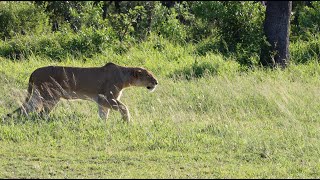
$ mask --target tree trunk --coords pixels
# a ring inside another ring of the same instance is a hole
[[[264,66],[272,67],[279,66],[284,68],[288,65],[289,61],[289,33],[290,19],[292,7],[292,1],[267,1],[267,5],[265,17],[264,27],[264,31],[266,38],[267,42],[261,48],[260,62]]]
[[[119,14],[121,12],[120,7],[121,9],[120,5],[121,1],[113,1],[115,6],[116,12]]]

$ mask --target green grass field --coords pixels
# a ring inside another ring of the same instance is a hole
[[[132,87],[125,90],[121,99],[128,107],[132,118],[132,124],[123,123],[119,112],[111,111],[108,121],[103,121],[98,118],[98,108],[95,103],[87,101],[61,101],[47,120],[42,120],[35,116],[30,119],[13,119],[0,123],[0,178],[320,178],[320,172],[320,110],[320,67],[316,62],[303,65],[293,65],[285,70],[243,70],[231,60],[225,60],[219,55],[211,54],[199,57],[191,54],[188,48],[168,47],[162,52],[154,50],[147,44],[142,44],[139,48],[131,50],[124,55],[108,54],[83,61],[76,61],[71,58],[61,63],[35,57],[20,61],[13,61],[6,59],[0,59],[0,116],[10,112],[21,104],[25,97],[28,79],[32,71],[39,67],[49,65],[82,66],[100,66],[110,61],[124,65],[144,66],[154,72],[160,84],[152,94],[145,88]],[[211,71],[198,78],[181,78],[172,75],[176,73],[190,73],[189,67],[193,64],[196,57],[201,62],[212,62]]]

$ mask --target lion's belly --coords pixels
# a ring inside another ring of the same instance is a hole
[[[67,99],[82,99],[86,100],[95,98],[97,95],[97,93],[95,92],[78,91],[69,91],[67,90],[62,96],[62,98]]]

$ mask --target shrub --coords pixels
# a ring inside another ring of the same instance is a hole
[[[49,21],[48,16],[44,13],[44,9],[40,6],[36,6],[30,2],[18,1],[20,2],[0,2],[0,37],[3,39],[12,37],[17,34],[38,34],[43,32],[47,32],[49,29]]]
[[[220,55],[210,53],[203,57],[198,57],[191,66],[185,67],[182,69],[177,70],[172,74],[169,76],[174,78],[178,77],[180,78],[184,78],[188,80],[195,78],[200,78],[208,75],[210,76],[215,75],[219,75],[232,76],[236,74],[236,72],[240,71],[240,64],[230,59],[226,60]]]
[[[220,52],[224,54],[226,54],[228,51],[228,47],[226,43],[226,42],[221,40],[220,37],[212,36],[209,37],[203,40],[196,44],[196,48],[195,52],[200,55],[204,55],[208,52],[212,52],[216,53]]]
[[[236,56],[238,62],[245,65],[253,65],[253,62],[249,61],[250,57],[255,53],[259,53],[260,49],[260,45],[262,41],[263,30],[262,26],[264,18],[264,12],[263,7],[260,3],[250,2],[231,2],[209,1],[204,2],[198,2],[193,4],[192,10],[196,18],[199,18],[206,23],[208,28],[216,27],[216,31],[212,32],[217,34],[210,34],[216,37],[218,36],[220,42],[213,41],[212,47],[216,48],[216,44],[221,46],[217,47],[223,54],[232,53]],[[209,42],[206,42],[206,47],[208,47]],[[241,47],[242,52],[238,53]]]
[[[155,16],[153,17],[152,26],[152,31],[162,36],[171,40],[172,42],[181,43],[185,42],[187,34],[186,29],[186,28],[177,18],[178,14],[174,8],[168,8],[160,4],[156,4],[155,7],[155,13],[154,11]]]
[[[299,27],[298,29],[298,33],[296,32],[293,34],[299,34],[300,37],[304,38],[304,40],[306,40],[311,37],[315,34],[319,33],[320,29],[320,2],[314,1],[315,2],[311,2],[311,7],[307,6],[303,6],[302,10],[299,11],[298,22]]]
[[[19,59],[30,56],[31,54],[35,54],[48,57],[55,60],[61,60],[69,55],[76,57],[82,57],[80,56],[90,57],[96,53],[100,53],[106,48],[113,44],[113,33],[112,29],[99,30],[95,30],[92,28],[87,28],[77,33],[69,32],[58,32],[51,34],[47,35],[35,36],[16,36],[10,40],[6,41],[1,41],[0,46],[0,56],[15,59]]]
[[[320,35],[313,35],[315,36],[310,36],[307,40],[303,40],[304,38],[303,37],[292,43],[290,43],[290,47],[291,61],[295,63],[305,63],[313,59],[318,60],[319,60],[320,56]]]

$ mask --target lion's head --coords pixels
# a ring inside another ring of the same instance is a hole
[[[146,69],[140,68],[134,68],[132,72],[133,79],[133,83],[136,87],[137,86],[145,87],[152,92],[156,87],[158,83],[158,82],[151,72],[147,71]]]

